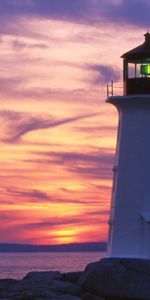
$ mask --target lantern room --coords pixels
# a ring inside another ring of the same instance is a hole
[[[127,52],[121,56],[123,58],[124,62],[123,69],[124,91],[124,95],[145,94],[150,94],[150,34],[148,31],[145,35],[144,33],[145,39],[144,43],[137,47]]]

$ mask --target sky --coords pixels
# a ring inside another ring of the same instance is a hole
[[[111,197],[112,175],[112,168],[114,160],[118,116],[115,108],[106,102],[106,84],[112,80],[116,81],[117,94],[122,92],[122,54],[140,44],[144,41],[143,35],[149,28],[149,18],[150,4],[149,0],[31,0],[0,0],[0,96],[0,242],[40,244],[51,244],[78,243],[107,240],[108,222]]]

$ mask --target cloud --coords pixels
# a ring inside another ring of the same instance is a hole
[[[64,125],[65,124],[76,122],[80,120],[92,117],[98,114],[88,114],[76,116],[68,118],[57,119],[51,116],[45,115],[47,116],[34,116],[30,115],[30,114],[17,112],[9,110],[1,110],[0,113],[0,119],[4,127],[5,126],[6,127],[3,133],[3,135],[0,139],[2,142],[9,143],[16,143],[21,140],[22,137],[26,134],[30,132],[43,129],[47,129],[55,127]]]
[[[7,188],[6,190],[7,196],[8,194],[11,195],[13,197],[25,198],[29,198],[30,200],[30,202],[34,202],[34,199],[41,202],[46,201],[50,201],[50,196],[44,192],[41,191],[36,189],[30,190],[29,191],[21,189]]]
[[[35,159],[36,162],[40,164],[41,163],[48,164],[54,164],[63,165],[69,172],[78,174],[79,176],[83,176],[84,178],[101,179],[108,179],[112,178],[112,175],[110,170],[113,163],[114,157],[114,152],[103,149],[99,149],[99,151],[95,151],[95,152],[91,150],[91,153],[69,152],[37,152],[32,152],[32,154],[38,155],[40,158],[37,160]],[[45,156],[45,159],[41,158]]]
[[[58,226],[76,224],[81,222],[82,220],[78,217],[73,217],[66,219],[68,218],[63,218],[63,219],[55,217],[55,219],[52,218],[52,220],[41,221],[39,222],[29,223],[25,225],[22,226],[29,229],[38,228],[46,228]]]
[[[104,210],[102,211],[95,211],[89,212],[88,211],[87,216],[97,216],[108,215],[109,211],[110,210]]]
[[[105,211],[101,211],[95,212],[95,211],[88,213],[90,212],[84,212],[84,213],[80,215],[80,214],[76,216],[66,217],[65,218],[61,217],[57,218],[57,217],[54,218],[52,217],[48,219],[40,220],[42,221],[29,223],[21,226],[26,229],[37,229],[42,228],[46,229],[47,228],[60,227],[68,225],[70,225],[69,227],[74,225],[76,226],[78,225],[79,226],[83,225],[84,226],[90,223],[92,225],[97,224],[98,218],[100,224],[105,223],[106,223],[106,218],[107,220],[109,211],[103,210]]]
[[[11,44],[14,50],[15,49],[16,51],[20,51],[25,49],[29,49],[32,48],[30,49],[38,48],[45,49],[49,46],[46,45],[46,43],[28,43],[17,39],[13,39],[15,40],[11,41]]]
[[[15,216],[11,213],[13,212],[6,211],[4,211],[0,213],[0,218],[1,222],[5,222],[3,223],[13,221],[15,220]]]
[[[88,135],[88,136],[90,135],[91,137],[96,136],[102,137],[105,136],[105,137],[109,135],[111,134],[109,133],[113,134],[116,133],[116,126],[106,126],[100,125],[102,126],[93,126],[95,127],[89,126],[81,126],[83,127],[77,126],[75,127],[75,131],[82,133],[84,133]]]
[[[92,77],[91,80],[92,84],[96,84],[97,85],[101,84],[105,84],[111,81],[111,80],[116,81],[122,80],[121,79],[121,71],[111,66],[101,65],[96,64],[94,65],[89,65],[86,67],[90,70],[95,72],[96,74],[93,79]]]
[[[58,196],[55,192],[55,194],[49,194],[40,190],[34,189],[25,189],[10,187],[8,187],[5,191],[5,196],[9,197],[12,200],[8,201],[9,206],[10,205],[12,205],[17,202],[17,198],[20,204],[20,199],[24,199],[26,204],[27,202],[32,203],[55,203],[60,204],[60,205],[65,203],[74,204],[83,204],[87,203],[91,201],[90,199],[86,199],[85,195],[84,198],[85,199],[78,199],[77,195],[74,196],[74,199],[72,194],[69,190],[70,198],[67,197],[67,198],[61,196],[61,192],[60,194],[58,190]],[[6,204],[6,200],[5,199],[4,204]],[[15,203],[14,201],[13,199],[15,199]],[[93,203],[95,203],[94,200]]]
[[[120,24],[120,22],[126,24],[131,24],[144,27],[149,25],[149,13],[150,5],[149,0],[83,0],[78,0],[74,1],[66,0],[43,0],[45,1],[37,0],[0,0],[0,9],[1,19],[5,20],[6,26],[14,20],[15,21],[16,17],[34,17],[49,18],[65,20],[76,22],[88,23],[93,24],[103,24],[107,22],[112,23]]]
[[[46,0],[44,2],[44,6],[40,0],[34,0],[34,6],[36,10],[37,12],[38,10],[39,15],[49,17],[49,16],[58,18],[58,16],[64,18],[64,19],[68,18],[81,20],[86,14],[86,17],[89,12],[89,10],[90,0],[78,0],[74,1],[66,0],[50,0],[52,1]]]
[[[89,11],[89,6],[91,2],[91,0],[78,0],[74,1],[66,0],[50,0],[52,1],[46,0],[43,1],[39,0],[30,0],[26,1],[22,0],[18,1],[14,0],[1,0],[0,5],[0,10],[1,14],[7,16],[8,14],[14,17],[15,16],[21,16],[19,15],[28,16],[36,16],[50,18],[54,18],[69,19],[67,18],[76,19],[82,19],[84,15],[88,15]]]
[[[66,87],[61,88],[40,87],[39,85],[35,87],[24,87],[30,82],[31,84],[34,76],[29,74],[27,76],[21,72],[20,76],[10,76],[10,74],[5,77],[0,76],[0,101],[3,101],[4,97],[13,102],[16,100],[21,101],[19,100],[34,101],[40,101],[41,104],[41,98],[44,101],[49,101],[52,99],[60,103],[60,101],[67,103],[69,99],[69,103],[74,102],[78,103],[79,105],[84,103],[84,106],[90,104],[92,100],[94,104],[98,102],[95,101],[95,95],[90,94],[89,89],[79,88],[75,89],[71,87],[66,88]],[[40,59],[36,58],[26,58],[24,55],[24,58],[19,59],[16,64],[26,63],[26,59],[28,59],[28,63],[30,64],[34,63],[36,66]],[[5,68],[10,68],[10,62],[4,63]],[[25,47],[20,45],[18,46],[12,46],[14,47]],[[18,48],[17,51],[21,51]],[[60,65],[60,62],[57,64]],[[42,60],[41,63],[42,65]]]
[[[3,77],[0,77],[0,88],[1,94],[3,94],[7,93],[7,92],[12,94],[12,92],[16,90],[19,85],[23,82],[22,79],[23,78],[17,77],[5,77],[7,78]]]
[[[148,28],[149,26],[149,16],[150,4],[149,0],[122,0],[115,4],[112,2],[109,3],[109,6],[108,4],[108,0],[107,0],[103,10],[104,14],[104,18],[114,23],[131,24],[135,25],[140,27],[141,26]]]
[[[77,162],[86,163],[96,163],[100,160],[106,163],[110,163],[111,159],[110,153],[107,151],[103,151],[103,153],[99,151],[98,153],[98,151],[94,153],[83,153],[71,152],[67,152],[59,153],[51,152],[50,155],[51,157],[51,155],[56,158],[55,161],[56,162],[57,160],[57,163],[68,163],[72,162],[77,163]]]

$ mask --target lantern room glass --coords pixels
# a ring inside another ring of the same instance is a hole
[[[127,67],[127,74],[126,79],[135,78],[137,78],[150,77],[150,62],[146,63],[148,62],[132,63],[128,62]]]

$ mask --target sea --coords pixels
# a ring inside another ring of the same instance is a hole
[[[36,252],[34,253],[0,253],[0,279],[12,278],[17,279],[22,279],[27,273],[35,271],[53,271],[68,272],[83,271],[88,263],[98,261],[106,256],[105,252]]]

